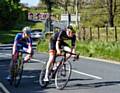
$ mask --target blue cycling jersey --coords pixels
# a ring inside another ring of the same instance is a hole
[[[18,33],[15,38],[14,41],[15,42],[17,42],[17,45],[15,46],[19,47],[23,47],[28,48],[28,44],[31,44],[32,46],[32,41],[31,37],[29,38],[23,38],[23,34],[22,33]]]

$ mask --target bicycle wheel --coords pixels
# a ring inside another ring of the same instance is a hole
[[[17,64],[16,67],[14,78],[14,86],[17,87],[19,86],[22,76],[23,70],[23,62],[21,60],[21,64]]]
[[[64,89],[64,88],[67,84],[69,80],[71,75],[71,71],[72,67],[70,62],[68,61],[65,62],[58,67],[55,77],[55,84],[56,88],[61,90]]]
[[[39,78],[39,83],[41,87],[41,88],[45,88],[48,84],[50,82],[46,82],[42,79],[44,79],[46,68],[45,70],[46,66],[46,63],[42,68]]]
[[[12,61],[11,60],[10,67],[10,74],[11,78],[9,82],[10,82],[10,85],[12,85],[14,81],[15,73],[15,63]]]
[[[19,53],[17,60],[17,61],[12,63],[11,77],[11,85],[12,83],[15,87],[19,87],[18,86],[20,83],[22,76],[23,70],[23,66],[22,53]]]

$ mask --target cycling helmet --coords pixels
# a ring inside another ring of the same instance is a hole
[[[72,25],[68,25],[67,28],[68,29],[70,29],[74,34],[75,32],[75,31]]]
[[[31,34],[31,28],[27,26],[25,27],[24,27],[22,31],[24,32],[22,33]]]

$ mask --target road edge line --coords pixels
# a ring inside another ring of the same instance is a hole
[[[0,86],[5,93],[10,93],[4,85],[0,82]]]

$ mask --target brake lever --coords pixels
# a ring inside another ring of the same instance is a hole
[[[81,54],[78,54],[74,57],[73,61],[75,61],[79,59],[79,55]]]

